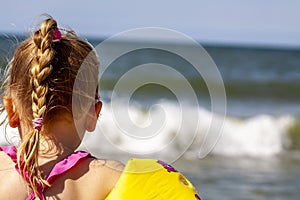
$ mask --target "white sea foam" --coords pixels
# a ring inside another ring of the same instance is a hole
[[[249,119],[241,120],[228,117],[225,124],[224,129],[222,136],[213,151],[213,153],[218,154],[236,156],[248,155],[251,156],[268,156],[277,154],[283,151],[284,144],[287,139],[287,132],[293,121],[292,117],[288,116],[276,117],[265,115],[259,115],[261,116],[256,116]]]
[[[138,106],[130,106],[128,109],[132,122],[124,127],[120,126],[121,122],[116,122],[110,107],[105,106],[96,131],[93,135],[88,134],[84,142],[84,146],[98,154],[106,156],[113,154],[122,154],[130,156],[135,156],[156,157],[165,159],[171,157],[174,159],[183,154],[187,156],[197,157],[206,137],[206,133],[211,127],[212,112],[202,108],[185,107],[186,111],[191,114],[191,118],[181,118],[177,105],[169,102],[165,102],[159,105],[164,110],[155,107],[148,113]],[[232,156],[252,156],[256,157],[276,155],[284,151],[284,143],[288,141],[287,132],[294,120],[292,116],[282,116],[278,117],[267,115],[261,115],[243,119],[227,116],[224,124],[222,133],[220,138],[217,137],[218,132],[209,134],[217,134],[213,138],[217,142],[210,154]],[[143,129],[151,123],[156,123],[153,129]],[[198,121],[198,125],[195,130],[193,125],[193,121]],[[123,114],[117,110],[120,108],[116,108],[115,114]],[[198,119],[192,118],[198,115]],[[151,131],[143,133],[143,130]],[[120,116],[118,120],[123,119]],[[126,118],[124,121],[128,122]]]

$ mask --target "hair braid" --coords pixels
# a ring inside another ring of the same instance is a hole
[[[54,57],[55,53],[54,49],[52,48],[53,38],[53,32],[57,27],[56,21],[50,18],[42,22],[40,30],[36,31],[33,36],[33,40],[37,48],[34,57],[34,61],[32,66],[30,70],[31,74],[30,82],[32,86],[32,92],[31,96],[32,100],[32,106],[33,118],[43,118],[44,114],[46,110],[46,96],[48,92],[48,83],[44,80],[50,75],[52,71],[52,67],[51,62]],[[43,178],[38,168],[38,156],[40,141],[40,130],[34,128],[33,132],[26,137],[20,146],[19,157],[18,164],[23,176],[29,183],[31,187],[34,192],[36,197],[41,198],[37,186],[44,184],[49,184]]]

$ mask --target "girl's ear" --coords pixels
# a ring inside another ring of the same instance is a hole
[[[94,108],[91,108],[86,119],[85,127],[87,131],[91,132],[94,131],[96,126],[97,120],[99,116],[100,112],[102,108],[102,103],[103,102],[99,101],[94,105]]]
[[[20,122],[18,114],[16,113],[15,106],[11,98],[7,96],[6,96],[3,98],[4,106],[8,116],[9,124],[12,128],[15,128],[19,126]]]

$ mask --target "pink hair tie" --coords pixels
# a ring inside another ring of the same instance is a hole
[[[36,129],[40,131],[42,128],[43,122],[43,118],[34,118],[32,121],[34,129]]]
[[[60,32],[58,28],[55,28],[53,31],[53,33],[52,38],[53,42],[60,42],[62,38],[61,32]]]

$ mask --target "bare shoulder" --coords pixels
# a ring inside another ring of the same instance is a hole
[[[93,174],[94,184],[98,185],[98,189],[99,188],[105,189],[107,194],[114,188],[120,177],[124,168],[124,164],[118,161],[114,160],[106,160],[94,159],[90,164],[90,172]]]
[[[101,160],[99,161],[105,162],[105,166],[112,169],[113,170],[115,170],[119,172],[122,172],[124,168],[124,164],[119,161],[115,160]]]
[[[107,172],[115,174],[121,174],[124,168],[124,164],[119,161],[115,160],[97,159],[96,159],[92,161],[90,165],[91,169],[93,169],[101,173],[102,172]]]

